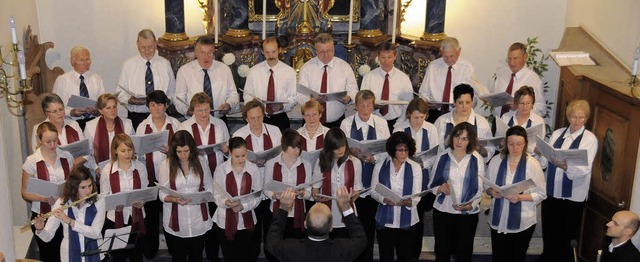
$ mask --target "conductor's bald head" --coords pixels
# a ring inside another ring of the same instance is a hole
[[[318,203],[311,207],[307,214],[305,224],[306,229],[307,227],[308,235],[311,237],[319,239],[323,239],[328,238],[330,232],[332,228],[332,214],[330,208],[326,204]]]

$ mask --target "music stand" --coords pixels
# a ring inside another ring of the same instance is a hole
[[[119,229],[115,229],[107,230],[103,239],[103,242],[94,250],[88,250],[80,254],[83,256],[92,256],[98,254],[104,253],[107,258],[108,256],[108,261],[113,261],[113,257],[111,253],[114,251],[127,250],[135,248],[135,243],[137,242],[138,234],[137,232],[131,232],[131,226],[127,226]],[[133,236],[133,242],[130,241]]]

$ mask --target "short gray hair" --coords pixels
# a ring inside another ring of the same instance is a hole
[[[457,51],[461,48],[457,39],[453,37],[447,37],[443,39],[440,49],[443,51],[446,51],[455,50]]]

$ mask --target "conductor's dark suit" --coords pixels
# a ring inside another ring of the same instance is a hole
[[[630,240],[627,240],[624,244],[618,247],[613,249],[613,252],[609,252],[608,245],[604,248],[601,259],[602,262],[623,262],[640,261],[640,253]],[[606,241],[609,242],[611,241]]]
[[[287,212],[279,208],[267,235],[267,240],[266,249],[278,259],[282,262],[296,261],[323,262],[329,261],[342,262],[354,261],[358,257],[365,247],[367,242],[366,236],[363,228],[355,214],[351,214],[345,217],[344,221],[349,234],[349,238],[329,239],[322,241],[315,241],[308,239],[283,239],[284,232],[287,219]]]

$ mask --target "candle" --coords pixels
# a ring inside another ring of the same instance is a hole
[[[348,43],[350,46],[352,42],[352,38],[353,20],[353,4],[354,6],[353,0],[350,0],[349,14],[348,33]]]
[[[396,29],[398,9],[397,0],[395,0],[393,1],[394,5],[392,28],[392,43],[395,43],[396,35]]]
[[[266,39],[266,12],[267,6],[266,8],[267,1],[265,0],[262,1],[263,6],[262,19],[263,17],[262,24],[262,38],[263,40]]]
[[[18,43],[18,39],[17,37],[15,21],[13,16],[10,16],[10,29],[12,38],[12,42],[13,44],[17,44]]]
[[[25,80],[26,78],[26,71],[25,60],[24,51],[22,50],[20,50],[17,55],[18,56],[19,66],[20,75],[21,79]]]
[[[640,59],[640,46],[638,46],[635,51],[633,63],[632,75],[636,76],[638,72],[638,68]]]
[[[215,42],[217,45],[218,41],[219,27],[220,25],[219,20],[220,22],[219,15],[219,9],[218,0],[214,0],[214,6],[215,10],[214,14],[215,18],[215,27],[214,34]]]

